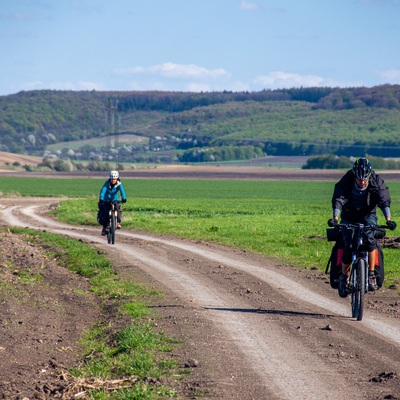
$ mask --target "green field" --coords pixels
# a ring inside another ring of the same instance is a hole
[[[327,220],[331,217],[331,198],[334,182],[286,181],[282,182],[270,181],[225,181],[205,180],[201,181],[181,180],[142,180],[127,179],[123,181],[129,201],[124,205],[123,227],[143,231],[154,232],[210,241],[257,252],[294,266],[324,270],[333,244],[325,240]],[[74,224],[96,225],[97,197],[104,179],[48,179],[0,178],[1,191],[5,194],[18,193],[23,196],[67,196],[75,199],[62,201],[59,210],[53,212],[60,220]],[[400,279],[400,268],[397,264],[397,249],[385,249],[385,262],[386,284],[392,284]],[[389,183],[392,197],[392,219],[399,221],[400,209],[400,182]],[[379,223],[384,224],[382,213],[378,209]],[[397,231],[391,232],[387,234],[397,236]]]

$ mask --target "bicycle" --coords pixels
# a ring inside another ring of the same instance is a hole
[[[115,232],[117,228],[117,224],[118,210],[120,202],[118,201],[110,202],[109,217],[108,223],[106,228],[107,234],[107,240],[108,244],[115,244]]]
[[[352,257],[350,277],[347,289],[349,294],[351,295],[351,302],[352,318],[356,318],[358,322],[361,321],[363,317],[364,307],[364,298],[369,289],[368,268],[368,253],[363,245],[364,239],[364,232],[367,230],[373,230],[376,239],[382,239],[386,234],[385,228],[390,228],[386,225],[365,225],[361,223],[333,224],[330,220],[327,224],[339,232],[343,229],[350,229],[353,231],[352,238]]]

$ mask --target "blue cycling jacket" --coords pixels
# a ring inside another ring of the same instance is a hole
[[[118,192],[120,192],[121,200],[126,200],[126,194],[124,188],[122,184],[118,179],[117,183],[113,186],[111,185],[111,181],[109,178],[104,184],[102,188],[101,189],[99,197],[100,201],[111,202],[118,200],[119,200]]]

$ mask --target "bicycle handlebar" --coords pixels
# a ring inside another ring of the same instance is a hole
[[[390,228],[386,225],[376,225],[357,223],[348,223],[344,224],[337,224],[333,227],[343,228],[347,228],[350,229],[354,228],[355,229],[386,229],[384,228],[388,229]]]
[[[121,201],[119,200],[108,201],[104,200],[99,200],[99,203],[102,204],[114,204],[121,203]]]
[[[331,219],[329,220],[328,221],[328,226],[335,228],[352,228],[357,229],[361,228],[361,229],[365,228],[372,229],[392,229],[387,225],[381,225],[357,223],[348,223],[342,224],[344,223],[338,223],[332,219]]]
[[[107,204],[111,206],[112,205],[120,205],[121,203],[121,201],[119,200],[115,200],[111,201],[103,201],[103,204]]]

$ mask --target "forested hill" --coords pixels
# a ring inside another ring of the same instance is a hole
[[[187,151],[228,146],[254,146],[271,155],[326,154],[351,155],[356,152],[384,156],[398,157],[400,145],[400,85],[383,85],[370,88],[305,88],[278,90],[265,90],[258,92],[212,92],[206,93],[145,91],[141,92],[53,91],[49,90],[21,92],[13,95],[0,96],[0,151],[42,155],[49,144],[87,139],[109,135],[115,127],[120,135],[130,133],[153,139],[168,141],[173,148]],[[110,124],[110,118],[106,119],[106,114],[115,119],[114,125]],[[115,106],[117,113],[110,112],[110,105]]]

